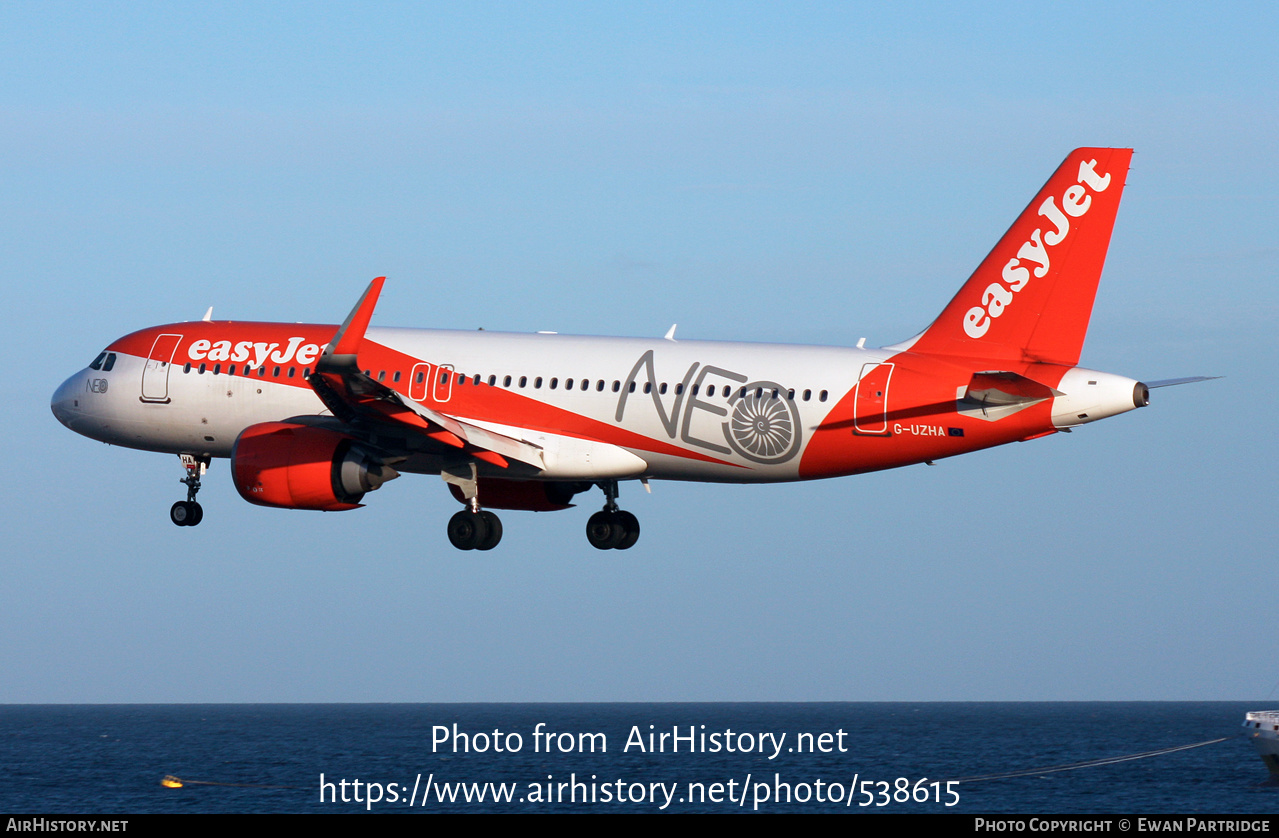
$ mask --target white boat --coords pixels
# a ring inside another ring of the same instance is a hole
[[[1253,742],[1270,772],[1272,782],[1279,782],[1279,711],[1258,711],[1247,713],[1244,724],[1246,734]]]

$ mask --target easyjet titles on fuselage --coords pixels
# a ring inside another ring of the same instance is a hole
[[[242,363],[251,360],[252,367],[261,367],[269,361],[281,365],[289,363],[291,359],[304,366],[312,364],[322,355],[328,344],[305,343],[305,337],[291,337],[283,347],[278,343],[240,341],[234,344],[228,340],[213,341],[206,339],[196,340],[188,346],[187,356],[190,361],[231,362]]]

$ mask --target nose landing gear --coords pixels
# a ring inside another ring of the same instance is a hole
[[[616,481],[609,481],[598,484],[605,494],[606,504],[602,510],[593,514],[587,522],[586,532],[589,543],[594,547],[601,550],[616,549],[623,550],[628,549],[636,543],[640,534],[640,526],[636,517],[630,512],[619,509],[617,504],[618,488]]]
[[[179,456],[187,476],[179,481],[187,486],[187,500],[175,502],[170,509],[170,519],[176,526],[197,526],[203,518],[202,508],[195,498],[201,486],[201,476],[207,471],[211,458],[207,455],[180,454]]]

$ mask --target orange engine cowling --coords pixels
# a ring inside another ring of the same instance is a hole
[[[232,480],[243,499],[258,505],[285,508],[337,511],[357,508],[365,492],[377,489],[385,482],[399,476],[398,472],[374,458],[349,436],[327,429],[292,423],[261,423],[246,428],[237,438],[231,456]]]
[[[554,511],[570,508],[572,499],[575,494],[590,488],[590,483],[540,481],[532,480],[523,481],[500,478],[480,477],[477,482],[478,497],[482,508],[533,511]],[[450,491],[457,500],[465,502],[464,493],[455,485],[449,484]]]

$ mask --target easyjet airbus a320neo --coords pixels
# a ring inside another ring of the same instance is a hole
[[[458,549],[492,549],[503,531],[494,509],[545,511],[567,509],[575,495],[598,485],[606,504],[588,520],[587,540],[599,549],[627,549],[641,532],[635,516],[617,507],[619,481],[755,482],[809,480],[915,464],[1066,430],[1148,404],[1149,387],[1198,379],[1149,383],[1077,367],[1132,151],[1086,147],[1072,152],[933,323],[910,341],[877,349],[715,342],[525,334],[368,327],[384,281],[375,279],[341,326],[201,320],[147,328],[118,339],[58,388],[51,405],[58,420],[80,434],[112,444],[180,455],[188,497],[170,508],[173,523],[193,527],[203,516],[195,495],[212,457],[228,457],[234,487],[250,503],[290,509],[346,511],[402,472],[440,475],[463,506],[448,522],[448,538]]]

